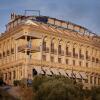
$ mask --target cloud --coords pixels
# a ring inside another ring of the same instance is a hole
[[[45,15],[58,18],[65,20],[71,21],[77,24],[79,24],[83,26],[85,26],[94,32],[95,32],[99,33],[100,31],[99,27],[100,25],[100,19],[99,21],[100,15],[99,11],[100,7],[100,1],[98,0],[4,0],[0,1],[0,15],[3,16],[7,16],[3,18],[9,19],[7,18],[8,14],[14,11],[18,13],[24,13],[23,10],[30,9],[34,9],[41,10],[41,14],[44,15]],[[6,23],[2,21],[0,21],[0,24],[6,24],[7,22]],[[1,13],[4,11],[5,11],[5,14]]]

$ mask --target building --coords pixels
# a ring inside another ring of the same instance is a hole
[[[24,78],[32,79],[34,75],[39,74],[48,75],[52,76],[53,74],[58,75],[62,75],[65,77],[76,79],[76,81],[81,82],[84,84],[84,88],[91,88],[92,86],[96,86],[100,85],[100,36],[97,35],[93,33],[87,29],[81,26],[68,22],[45,16],[27,16],[21,15],[11,14],[11,18],[10,22],[6,25],[6,31],[0,35],[0,70],[3,74],[3,78],[5,82],[12,85],[14,80],[20,80]]]

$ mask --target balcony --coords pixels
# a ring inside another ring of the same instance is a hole
[[[18,47],[18,52],[25,51],[25,49],[30,50],[32,52],[39,52],[40,50],[40,46],[30,46],[26,44],[27,45],[22,45]]]

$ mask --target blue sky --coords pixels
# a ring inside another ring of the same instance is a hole
[[[5,26],[9,20],[10,16],[11,11],[12,12],[15,12],[21,14],[21,13],[24,14],[24,10],[31,9],[35,10],[39,10],[41,11],[41,15],[42,15],[58,18],[66,21],[70,21],[72,22],[83,26],[94,32],[95,32],[100,35],[100,27],[99,29],[100,23],[100,0],[0,0],[0,32],[4,32],[5,30]]]

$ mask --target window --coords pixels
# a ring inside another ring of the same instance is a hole
[[[43,51],[46,51],[46,41],[43,41]]]
[[[73,48],[73,56],[75,56],[75,48]]]
[[[16,77],[16,73],[17,72],[13,71],[13,79],[17,78]]]
[[[85,83],[88,83],[88,79],[84,79]]]
[[[79,51],[79,56],[81,59],[81,48]]]
[[[58,48],[58,54],[61,54],[61,45],[59,45]]]
[[[61,58],[58,58],[58,62],[61,63]]]
[[[73,66],[75,66],[75,60],[73,60]]]
[[[0,60],[2,58],[2,54],[0,52]]]
[[[28,42],[28,48],[32,48],[32,41],[30,39]]]
[[[97,57],[96,59],[96,63],[99,63],[99,59]]]
[[[79,66],[82,66],[82,62],[80,60],[79,62]]]
[[[69,59],[66,59],[66,64],[69,64]]]
[[[86,64],[86,67],[88,67],[88,61]]]
[[[9,80],[11,80],[11,72],[9,72]]]
[[[67,45],[66,50],[66,55],[68,55],[69,49]]]
[[[94,77],[94,84],[96,84],[96,79],[98,78]]]
[[[55,53],[54,52],[54,44],[55,43],[51,42],[51,52]]]
[[[98,85],[100,85],[100,78],[98,78]]]
[[[55,57],[51,56],[51,62],[54,62],[54,58]]]
[[[88,59],[88,51],[86,51],[86,59]]]
[[[92,78],[94,77],[90,76],[90,82],[92,85]]]
[[[4,51],[3,53],[3,57],[5,57],[6,56]]]
[[[7,80],[7,73],[5,73],[5,80]]]
[[[46,62],[46,55],[44,55],[42,57],[44,62],[45,60]]]

